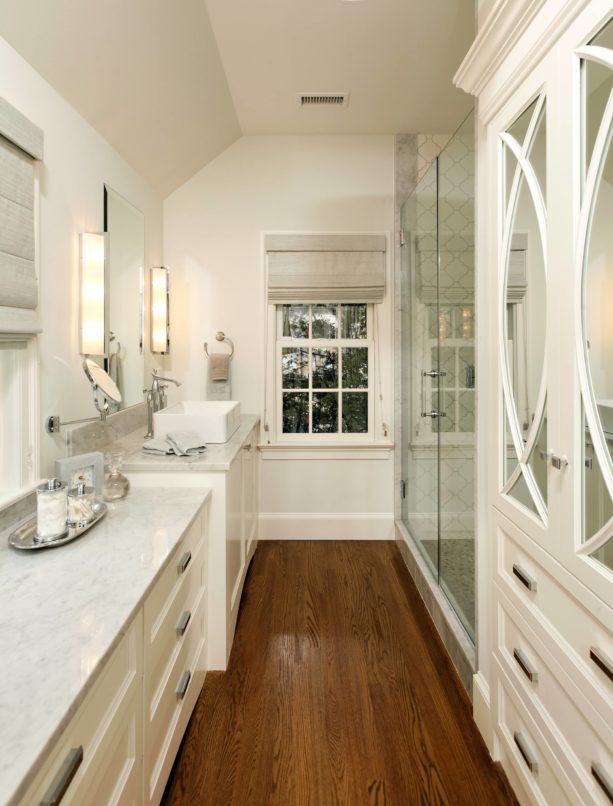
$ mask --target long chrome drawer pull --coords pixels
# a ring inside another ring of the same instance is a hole
[[[514,740],[517,747],[530,771],[534,773],[538,771],[538,763],[534,756],[527,746],[524,739],[520,733],[516,731],[514,734]]]
[[[176,631],[178,636],[182,636],[184,634],[189,622],[191,618],[191,611],[187,610],[183,612],[176,625]]]
[[[57,806],[62,800],[83,759],[83,746],[70,749],[66,758],[52,782],[47,793],[40,802],[40,806]]]
[[[180,574],[184,573],[188,566],[192,558],[191,552],[187,551],[181,557],[177,566],[178,573]]]
[[[179,699],[183,699],[186,693],[191,677],[191,672],[187,671],[184,671],[181,676],[177,685],[175,692]]]
[[[613,803],[613,782],[604,770],[602,766],[596,762],[592,762],[591,769],[592,774],[608,798],[611,803]]]
[[[528,679],[532,682],[538,682],[538,673],[531,665],[521,650],[515,648],[513,652],[514,658]]]
[[[594,647],[590,647],[590,658],[605,674],[609,679],[613,681],[613,662],[600,650]]]
[[[513,573],[528,590],[533,591],[537,591],[537,582],[524,571],[521,567],[516,564],[513,564]]]

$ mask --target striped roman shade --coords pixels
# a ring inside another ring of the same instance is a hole
[[[385,292],[385,255],[387,241],[385,235],[373,234],[280,234],[265,235],[265,246],[267,257],[268,300],[269,304],[288,303],[324,303],[328,302],[353,303],[382,303]]]
[[[34,159],[42,159],[42,132],[4,100],[0,97],[0,330],[26,331],[38,329],[34,311],[38,304],[38,283],[35,270],[34,177]]]

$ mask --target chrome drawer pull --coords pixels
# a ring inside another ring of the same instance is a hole
[[[518,749],[530,771],[534,773],[538,772],[538,763],[534,756],[527,746],[523,737],[517,730],[514,734],[514,740]]]
[[[178,636],[182,636],[184,634],[189,622],[191,618],[191,611],[187,610],[183,612],[176,625],[176,631]]]
[[[180,574],[184,573],[188,566],[192,558],[191,552],[187,551],[181,557],[177,566],[178,573]]]
[[[83,746],[71,749],[51,784],[47,794],[43,798],[40,803],[40,806],[57,806],[62,800],[83,759]]]
[[[595,778],[599,785],[606,795],[611,803],[613,803],[613,782],[600,764],[596,762],[592,762],[591,767],[591,771],[594,778]]]
[[[604,673],[609,679],[613,681],[613,664],[609,658],[600,650],[594,647],[590,647],[590,658]]]
[[[513,573],[527,589],[533,592],[537,590],[537,582],[524,571],[521,567],[516,564],[513,564]]]
[[[538,673],[531,665],[521,650],[515,648],[513,652],[514,658],[528,679],[532,682],[538,682]]]
[[[181,676],[175,690],[175,694],[177,695],[178,699],[183,699],[186,693],[191,677],[191,672],[188,671],[184,671]]]

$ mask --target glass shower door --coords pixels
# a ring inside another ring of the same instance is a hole
[[[402,520],[469,635],[474,639],[475,623],[474,484],[475,417],[474,196],[474,126],[472,113],[420,180],[414,192],[401,209],[403,239],[401,272],[402,344]]]
[[[403,438],[402,461],[402,519],[437,579],[439,566],[439,490],[440,482],[439,453],[440,431],[435,427],[439,393],[438,296],[438,233],[437,166],[435,161],[429,168],[401,210],[401,226],[405,237],[402,249],[402,384]]]

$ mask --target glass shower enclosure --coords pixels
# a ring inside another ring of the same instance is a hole
[[[475,630],[475,564],[474,541],[475,461],[475,178],[474,118],[472,112],[418,182],[416,189],[401,209],[402,245],[401,281],[402,299],[402,520],[473,642]]]

